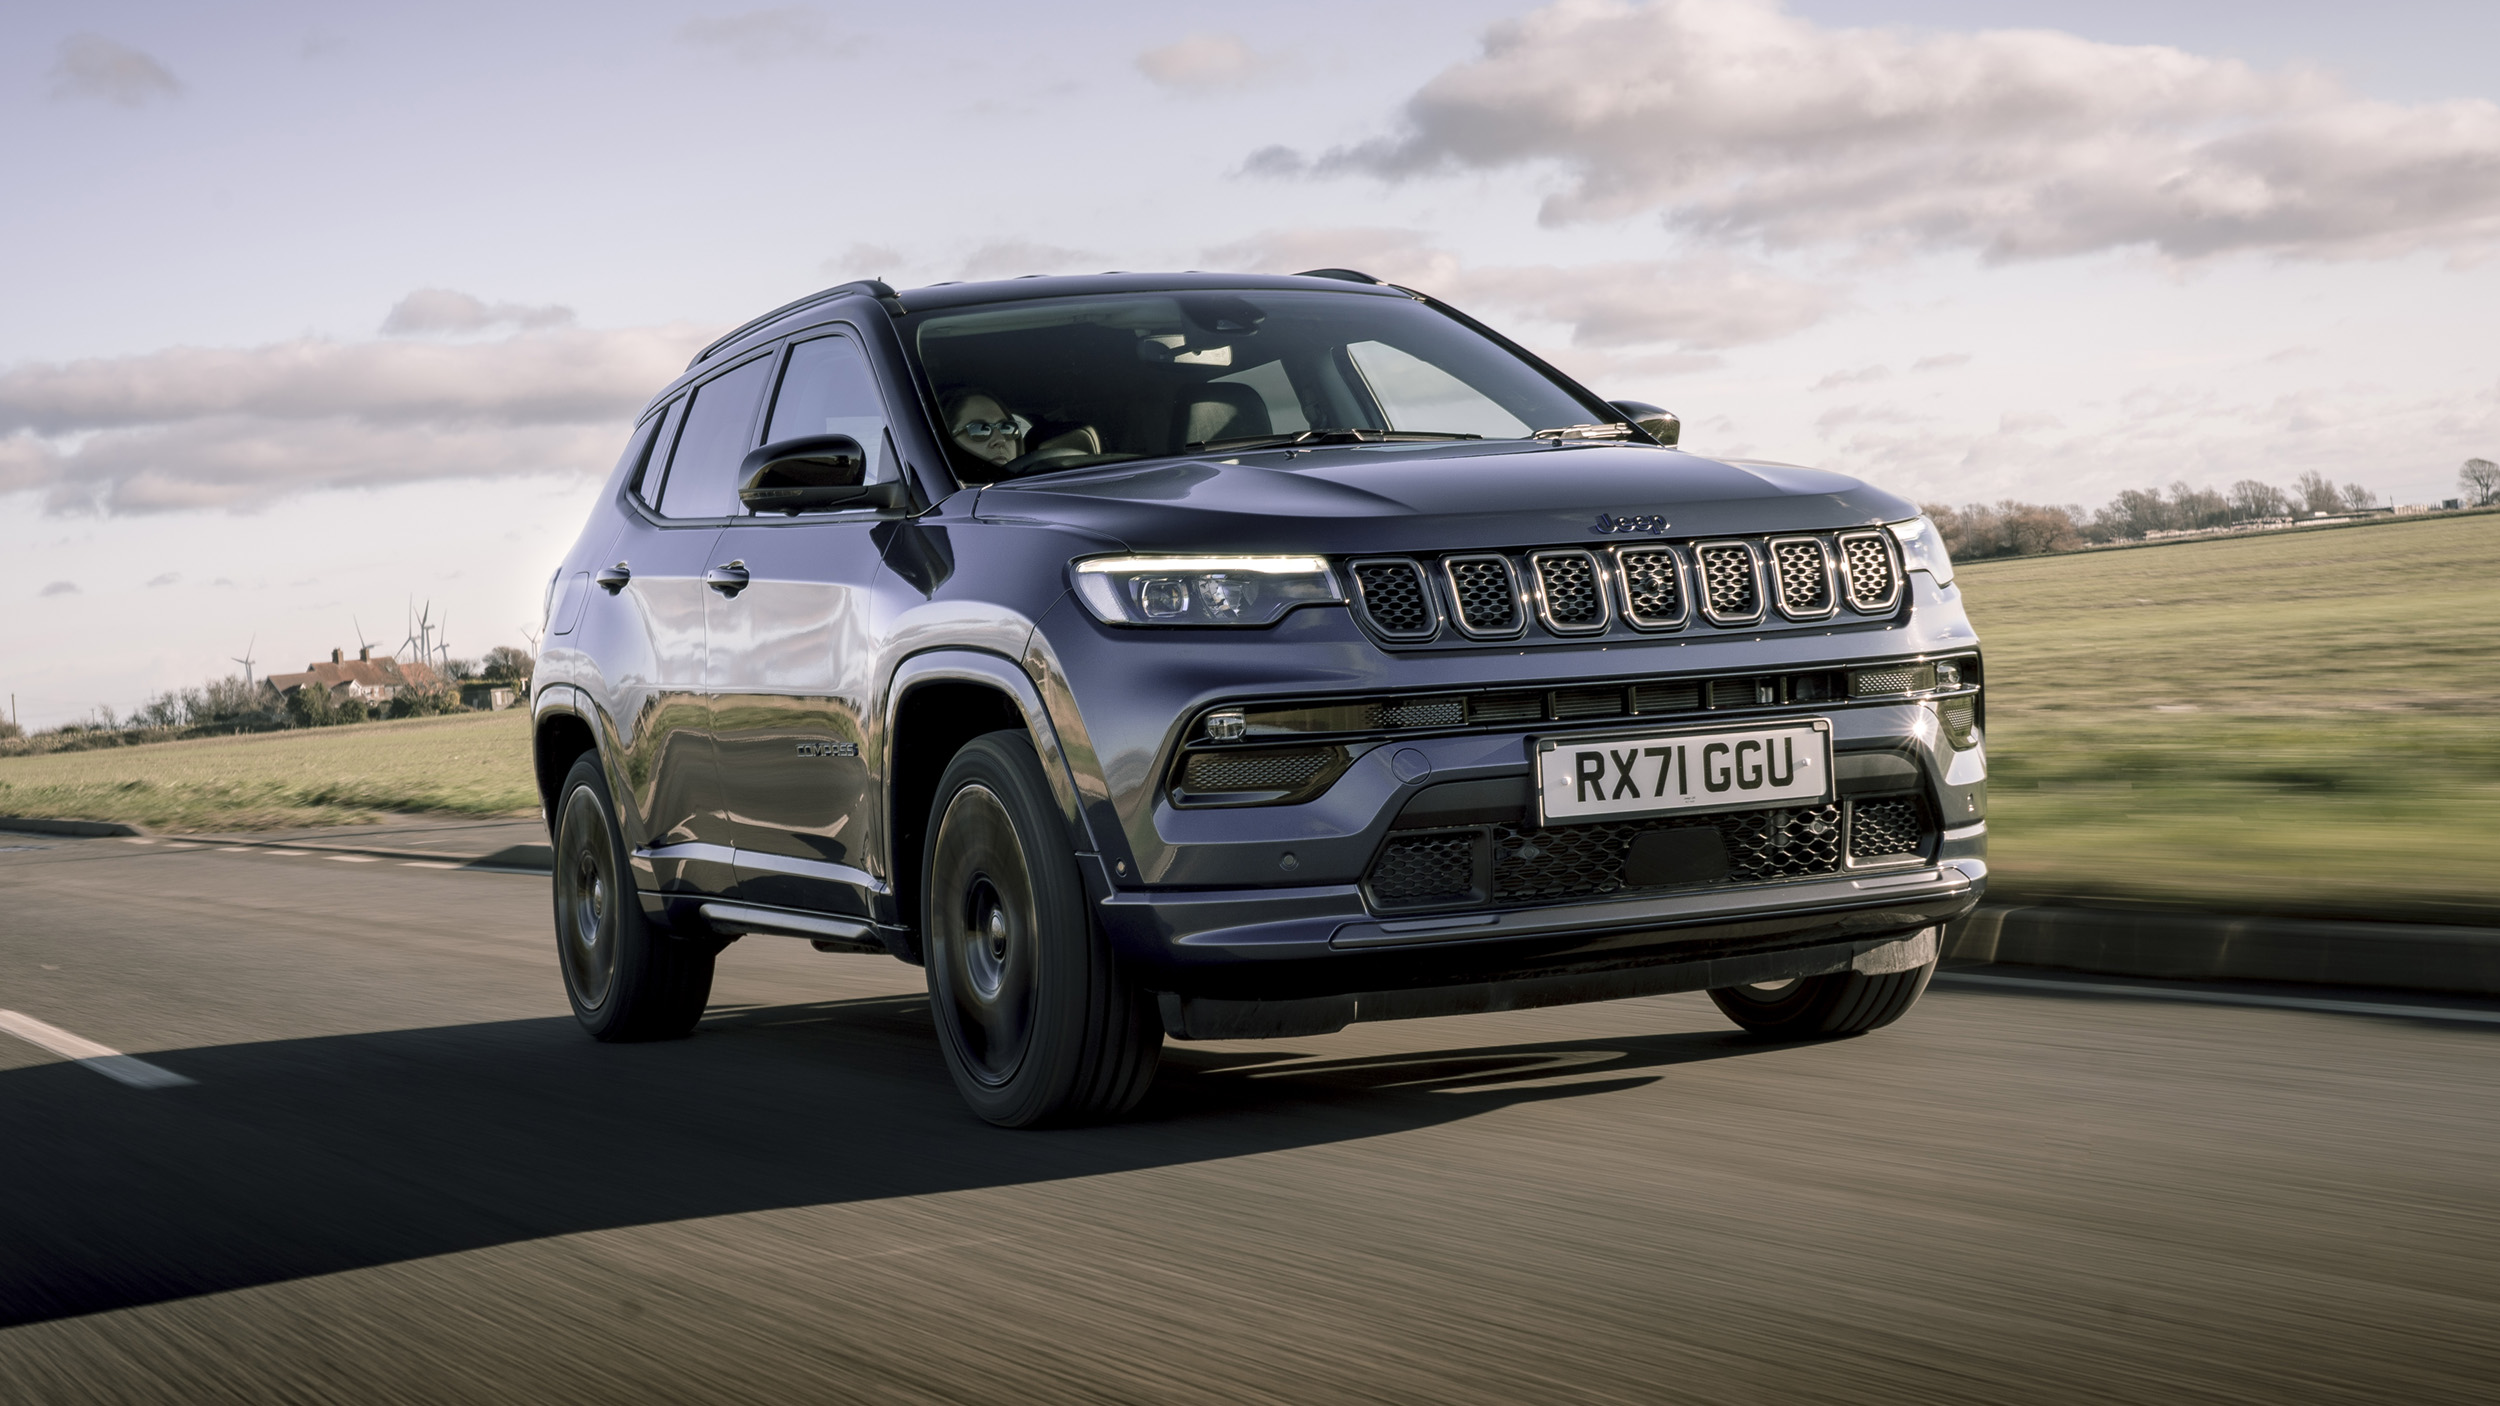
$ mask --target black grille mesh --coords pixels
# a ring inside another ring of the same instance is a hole
[[[1487,635],[1514,632],[1521,624],[1516,588],[1507,562],[1499,558],[1463,558],[1450,561],[1447,566],[1459,620],[1470,630]]]
[[[1925,827],[1918,800],[1908,797],[1856,801],[1852,807],[1849,852],[1853,859],[1863,860],[1924,852],[1926,840]]]
[[[1967,750],[1975,745],[1976,700],[1971,697],[1964,696],[1945,700],[1939,707],[1944,733],[1951,745],[1958,750]]]
[[[1663,549],[1625,550],[1617,558],[1624,582],[1627,616],[1636,624],[1650,626],[1670,625],[1681,622],[1685,609],[1678,561],[1672,551]]]
[[[1770,551],[1772,570],[1782,609],[1792,614],[1813,615],[1828,613],[1834,604],[1824,549],[1820,542],[1812,539],[1784,539],[1771,544]]]
[[[1848,593],[1852,607],[1862,611],[1881,610],[1893,600],[1897,579],[1890,554],[1879,533],[1844,535],[1839,541],[1846,568]]]
[[[1466,720],[1466,701],[1459,697],[1445,697],[1407,702],[1390,702],[1379,705],[1376,716],[1378,726],[1394,728],[1446,727],[1462,725]]]
[[[1751,550],[1742,544],[1723,543],[1703,546],[1696,550],[1702,581],[1703,602],[1706,609],[1716,620],[1749,620],[1761,614],[1762,604]]]
[[[1385,846],[1366,880],[1376,903],[1384,907],[1461,900],[1473,895],[1473,852],[1476,839],[1475,831],[1394,839]]]
[[[1434,621],[1420,570],[1408,562],[1371,562],[1355,565],[1353,572],[1364,611],[1378,629],[1387,634],[1420,636],[1431,632]]]
[[[1331,768],[1339,756],[1337,748],[1326,747],[1290,750],[1236,753],[1203,752],[1190,756],[1184,771],[1184,789],[1197,792],[1292,790],[1305,785]]]
[[[1559,630],[1592,629],[1603,626],[1607,617],[1596,560],[1589,552],[1542,554],[1533,561],[1542,591],[1547,622]]]

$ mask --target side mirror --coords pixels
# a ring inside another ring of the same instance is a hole
[[[853,507],[891,508],[902,500],[901,482],[866,485],[867,455],[859,443],[850,436],[825,434],[784,440],[753,449],[741,463],[739,500],[749,510],[756,513],[782,512],[788,514]]]
[[[1661,445],[1672,446],[1678,444],[1680,435],[1680,420],[1672,413],[1650,403],[1627,400],[1616,400],[1608,403],[1617,411]]]

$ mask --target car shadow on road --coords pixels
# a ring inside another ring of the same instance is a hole
[[[1728,1031],[1331,1059],[1280,1048],[1171,1046],[1150,1099],[1130,1120],[1093,1128],[1014,1133],[979,1124],[959,1104],[936,1055],[924,999],[888,998],[714,1011],[692,1041],[607,1047],[585,1039],[569,1018],[536,1019],[177,1050],[147,1057],[198,1082],[178,1089],[130,1090],[66,1062],[0,1072],[0,1121],[10,1152],[0,1160],[0,1327],[67,1317],[551,1236],[710,1216],[1085,1177],[1355,1140],[1461,1120],[1526,1102],[1601,1094],[1651,1082],[1668,1066],[1773,1048]]]

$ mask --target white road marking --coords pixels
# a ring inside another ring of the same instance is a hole
[[[142,845],[150,845],[155,843],[154,839],[145,837],[123,836],[124,842]]]
[[[85,1066],[115,1081],[137,1088],[163,1088],[194,1084],[193,1080],[14,1011],[0,1010],[0,1030]]]
[[[2367,1002],[2222,991],[2206,991],[2004,976],[1967,972],[1939,972],[1933,980],[1950,984],[1994,986],[2051,993],[2066,992],[2212,1004],[2329,1012],[2500,1025],[2500,1012],[2438,1006]]]
[[[283,849],[268,849],[259,852],[272,856],[281,857],[302,857],[306,852],[302,851]]]
[[[376,857],[368,855],[338,854],[327,856],[335,861],[361,863],[376,862]]]
[[[437,861],[403,861],[403,867],[412,867],[424,869],[447,870],[457,869],[461,866],[454,863]]]
[[[259,852],[251,847],[236,846],[238,847],[227,847],[216,850],[217,853],[230,854],[248,854]]]

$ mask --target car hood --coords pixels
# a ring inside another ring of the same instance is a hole
[[[1631,535],[1685,537],[1823,530],[1901,520],[1918,511],[1910,502],[1843,475],[1765,462],[1717,460],[1656,446],[1576,443],[1526,445],[1509,443],[1337,446],[1080,470],[983,488],[976,511],[981,518],[1062,524],[1114,538],[1133,550],[1297,551],[1348,554],[1526,546],[1621,540],[1600,527],[1600,518],[1664,518],[1663,529],[1645,522]]]

